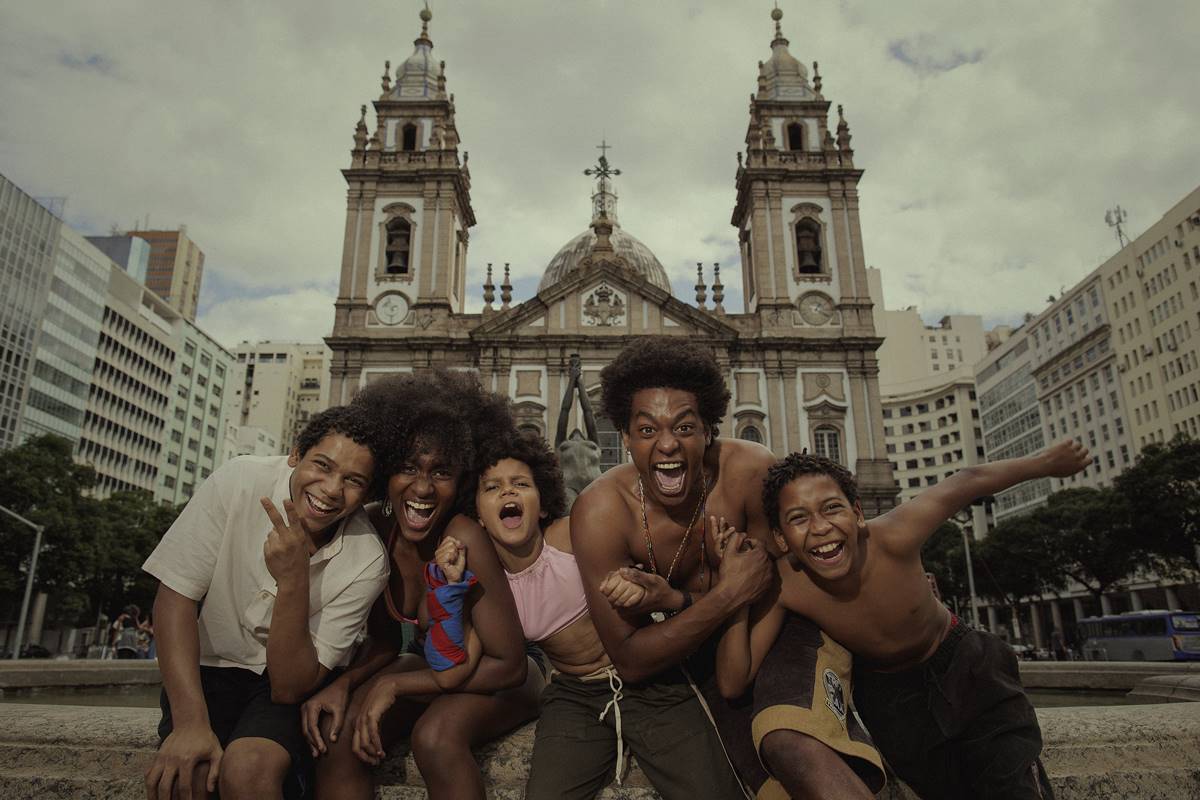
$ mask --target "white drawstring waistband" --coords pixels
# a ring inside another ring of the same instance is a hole
[[[614,713],[614,721],[617,743],[617,753],[615,775],[617,785],[622,785],[624,775],[626,758],[622,729],[621,709],[619,703],[623,698],[623,683],[619,675],[613,667],[603,668],[603,672],[607,674],[609,686],[613,693],[612,698],[605,706],[599,716],[599,720],[603,721],[611,708]]]

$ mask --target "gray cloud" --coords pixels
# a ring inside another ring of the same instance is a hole
[[[1200,13],[1182,0],[1132,6],[1115,1],[1046,4],[1025,0],[1000,7],[924,0],[912,3],[783,3],[783,28],[798,59],[820,62],[826,97],[845,106],[863,179],[860,198],[866,259],[882,270],[887,303],[1015,319],[1095,266],[1116,248],[1102,215],[1116,201],[1130,211],[1130,231],[1140,232],[1197,183],[1194,136],[1200,120],[1189,70]],[[359,105],[377,97],[384,58],[395,64],[411,54],[421,3],[369,0],[351,5],[302,0],[282,6],[116,0],[106,3],[9,3],[0,40],[0,170],[33,195],[69,195],[68,221],[99,233],[149,214],[152,226],[186,224],[207,255],[202,324],[227,344],[246,338],[312,338],[331,324],[346,209],[344,179]],[[469,149],[477,227],[471,231],[469,308],[478,308],[484,265],[511,261],[517,300],[527,299],[550,257],[589,223],[591,182],[583,176],[603,135],[613,144],[622,224],[657,254],[685,302],[692,300],[696,261],[721,262],[727,308],[740,309],[741,280],[732,214],[735,159],[747,129],[747,99],[773,34],[769,4],[485,2],[433,2],[434,57],[445,59],[464,149]]]

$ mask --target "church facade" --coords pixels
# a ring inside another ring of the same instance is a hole
[[[751,99],[744,151],[738,158],[731,223],[738,230],[745,308],[740,312],[725,310],[719,274],[709,288],[699,276],[694,304],[673,296],[666,271],[651,251],[620,225],[611,169],[605,156],[587,173],[596,177],[591,224],[549,260],[535,296],[514,305],[507,276],[487,274],[482,313],[465,314],[468,232],[475,223],[467,155],[460,154],[453,96],[447,93],[443,64],[433,60],[426,8],[413,54],[393,72],[386,64],[370,133],[365,105],[356,127],[350,167],[342,172],[349,186],[343,256],[331,348],[330,403],[346,402],[364,384],[384,375],[439,366],[476,370],[486,385],[511,397],[520,425],[553,437],[573,353],[581,357],[584,386],[598,406],[599,372],[634,337],[650,334],[677,336],[713,349],[733,397],[720,434],[761,442],[780,455],[804,449],[833,457],[857,473],[868,518],[894,506],[897,491],[885,450],[876,351],[882,341],[874,330],[859,220],[857,185],[863,173],[854,164],[850,133],[840,108],[833,128],[816,63],[811,72],[789,52],[775,8],[775,34]],[[604,469],[623,460],[619,433],[604,419],[599,427]]]

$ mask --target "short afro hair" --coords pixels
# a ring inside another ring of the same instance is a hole
[[[476,483],[481,480],[484,472],[502,460],[511,459],[524,463],[530,468],[535,486],[539,494],[541,511],[547,514],[547,523],[556,520],[566,515],[567,509],[564,482],[556,454],[541,436],[531,431],[512,430],[505,436],[495,437],[481,445],[478,460],[479,466]],[[478,511],[475,505],[475,492],[471,491],[468,503],[468,515],[478,519]]]
[[[509,401],[500,395],[484,390],[476,375],[469,371],[451,371],[439,368],[423,372],[391,376],[371,383],[360,391],[351,404],[377,419],[381,429],[382,453],[377,462],[383,485],[408,461],[424,453],[436,453],[450,465],[461,470],[456,510],[463,511],[465,488],[469,487],[472,496],[478,471],[477,452],[479,444],[514,427]]]
[[[648,336],[636,339],[601,371],[603,412],[619,431],[628,431],[631,420],[633,395],[640,390],[650,388],[671,388],[689,392],[696,397],[700,418],[716,437],[716,426],[725,416],[730,398],[724,376],[710,351],[686,339],[666,336]]]
[[[374,472],[368,494],[372,499],[380,494],[386,479],[381,469],[381,465],[386,446],[383,426],[378,418],[353,405],[331,407],[317,414],[310,419],[295,440],[294,448],[302,458],[325,437],[331,434],[340,434],[370,450],[375,466]]]
[[[824,475],[834,480],[850,503],[855,504],[860,500],[857,482],[853,474],[841,464],[822,456],[797,453],[792,453],[771,466],[763,483],[762,496],[763,507],[772,530],[780,530],[779,498],[784,486],[801,477],[811,475]]]

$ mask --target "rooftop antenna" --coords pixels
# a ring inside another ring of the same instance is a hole
[[[1105,218],[1107,225],[1111,228],[1115,228],[1119,244],[1121,248],[1129,244],[1129,240],[1124,231],[1122,226],[1127,218],[1127,213],[1118,204],[1115,207],[1106,211]]]

